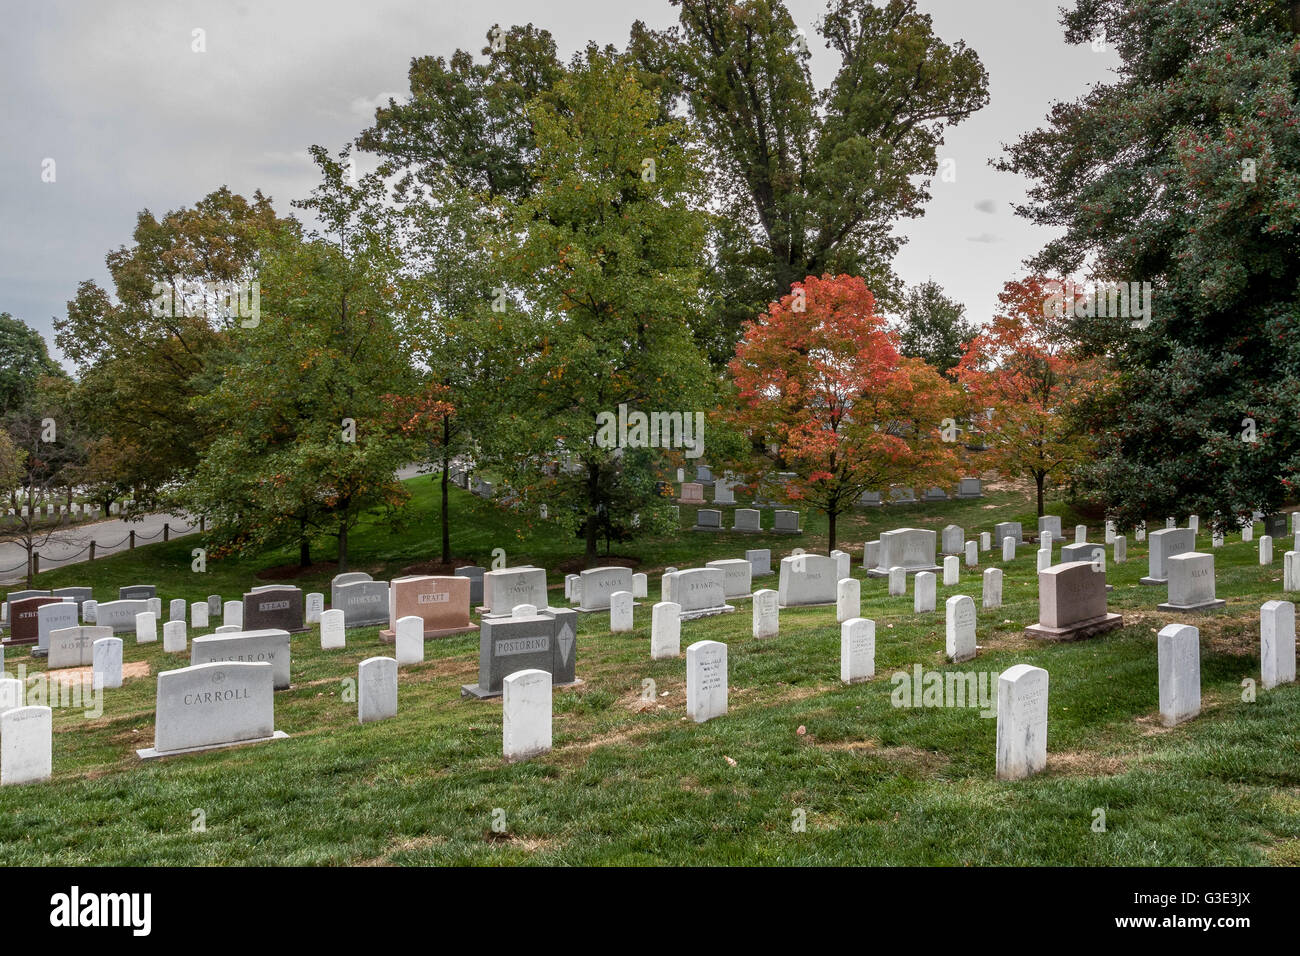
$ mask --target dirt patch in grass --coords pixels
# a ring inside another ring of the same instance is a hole
[[[1295,867],[1300,865],[1300,839],[1293,838],[1284,840],[1264,849],[1264,855],[1270,865]]]
[[[998,624],[988,631],[981,637],[979,647],[988,650],[1023,650],[1040,646],[1044,643],[1030,637],[1024,633],[1023,626],[1014,624]]]
[[[61,668],[45,672],[48,679],[56,683],[66,686],[89,683],[92,677],[93,667],[77,667],[75,668]],[[123,680],[150,676],[150,666],[148,661],[124,662],[122,669]]]
[[[863,740],[850,740],[831,742],[811,740],[812,744],[822,750],[836,752],[873,756],[888,762],[901,764],[923,775],[934,775],[950,764],[950,759],[947,755],[937,752],[909,746],[881,747],[878,740],[868,738]]]
[[[1114,776],[1127,772],[1131,758],[1111,755],[1105,755],[1089,751],[1065,751],[1061,752],[1049,751],[1047,759],[1047,770],[1052,773],[1069,776]]]

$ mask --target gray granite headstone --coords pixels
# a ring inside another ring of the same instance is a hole
[[[550,673],[554,685],[570,685],[578,682],[575,673],[577,612],[570,609],[550,609],[536,614],[524,614],[517,617],[484,619],[480,628],[480,648],[479,679],[476,685],[462,685],[462,696],[481,698],[500,696],[503,678],[518,671],[535,668]]]
[[[275,690],[287,689],[290,685],[290,634],[284,629],[262,629],[228,634],[216,634],[197,637],[192,640],[190,646],[192,665],[217,662],[258,663],[271,663],[273,670],[273,686]]]
[[[1140,583],[1147,585],[1165,585],[1168,579],[1167,566],[1168,558],[1195,550],[1195,533],[1189,528],[1173,528],[1154,531],[1148,536],[1149,556],[1149,572],[1147,576],[1140,579]]]
[[[159,673],[156,697],[155,747],[136,751],[142,759],[282,738],[288,735],[274,730],[273,666],[268,663],[222,663],[203,664]]]
[[[815,606],[835,604],[837,600],[838,567],[836,560],[828,556],[812,554],[799,554],[781,559],[778,588],[778,604],[781,608],[796,606]]]
[[[147,600],[157,597],[157,589],[155,585],[134,585],[119,588],[119,600]]]
[[[42,605],[37,610],[38,637],[37,648],[43,651],[48,650],[51,631],[76,628],[79,624],[77,606],[71,602],[60,602]]]
[[[487,569],[477,566],[465,566],[455,570],[455,576],[470,578],[471,583],[470,596],[470,607],[478,607],[484,604],[484,575]]]
[[[148,611],[148,602],[145,598],[99,603],[96,608],[96,624],[110,627],[114,634],[127,632],[134,633],[136,626],[136,615]]]
[[[609,566],[583,570],[580,575],[580,610],[587,611],[608,610],[610,605],[610,595],[617,591],[632,591],[632,572],[629,568]]]
[[[346,628],[354,628],[388,624],[389,608],[389,587],[387,582],[370,580],[341,585],[334,591],[337,602],[333,606],[344,611],[344,624]]]
[[[751,578],[770,575],[774,572],[771,567],[771,549],[752,549],[746,551],[746,557],[751,565]]]

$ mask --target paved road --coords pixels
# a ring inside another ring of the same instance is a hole
[[[197,531],[197,521],[193,525],[185,515],[157,513],[144,516],[137,520],[126,521],[116,518],[68,526],[54,530],[49,539],[37,547],[42,571],[88,560],[88,544],[93,540],[96,544],[96,558],[129,549],[129,532],[136,531],[137,546],[161,540],[164,522],[170,525],[170,536],[177,537]],[[25,582],[26,550],[15,542],[2,542],[0,546],[0,586]]]

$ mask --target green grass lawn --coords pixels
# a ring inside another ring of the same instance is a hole
[[[577,670],[583,685],[555,692],[554,751],[522,764],[502,762],[500,701],[462,701],[458,688],[478,674],[476,635],[428,642],[425,663],[400,672],[398,718],[361,727],[342,691],[363,658],[392,652],[373,628],[349,631],[347,650],[322,652],[316,629],[293,638],[293,687],[276,694],[276,725],[289,740],[142,763],[134,750],[153,744],[154,674],[189,661],[126,637],[126,661],[147,663],[150,672],[107,694],[102,717],[56,708],[53,781],[0,790],[0,847],[8,864],[976,864],[1300,864],[1300,686],[1288,685],[1243,702],[1241,681],[1259,677],[1258,610],[1264,600],[1281,597],[1281,542],[1272,568],[1258,566],[1256,544],[1234,540],[1214,551],[1222,612],[1188,619],[1155,611],[1166,591],[1136,584],[1147,571],[1147,547],[1130,539],[1128,562],[1110,566],[1111,608],[1125,614],[1124,629],[1077,644],[1040,645],[1020,633],[1037,615],[1034,549],[1029,545],[1007,566],[991,551],[952,588],[939,587],[937,613],[914,617],[911,598],[887,598],[885,581],[862,577],[862,543],[893,527],[963,525],[968,539],[1006,519],[1035,529],[1032,506],[1023,496],[1003,493],[976,500],[859,511],[840,522],[840,547],[855,554],[854,575],[863,578],[863,615],[877,621],[876,679],[849,687],[838,683],[839,630],[833,607],[782,612],[778,638],[753,640],[748,601],[735,614],[683,623],[682,644],[712,638],[729,644],[730,713],[700,726],[685,719],[685,659],[649,660],[650,609],[658,593],[658,571],[771,546],[775,563],[793,547],[824,551],[825,522],[805,511],[802,537],[690,533],[615,547],[650,573],[650,597],[636,609],[636,632],[612,636],[606,614],[581,617]],[[995,723],[972,708],[895,708],[891,674],[914,668],[997,673],[1022,661],[1051,672],[1047,771],[1009,784],[994,780]],[[105,600],[122,584],[158,583],[161,598],[237,597],[259,582],[255,572],[294,560],[288,551],[253,562],[210,561],[204,575],[190,571],[192,537],[42,574],[37,587],[92,584]],[[510,563],[548,567],[554,604],[563,605],[561,566],[581,556],[581,542],[453,489],[453,543],[457,556],[489,566],[493,548],[505,548]],[[367,522],[353,534],[351,567],[385,577],[438,555],[437,488],[423,477],[412,481],[414,519],[402,530]],[[1176,619],[1202,627],[1203,713],[1188,724],[1166,730],[1157,719],[1156,631]],[[962,665],[945,665],[943,599],[958,592],[980,599],[980,573],[988,566],[1005,567],[1003,608],[979,612],[979,657]],[[7,649],[7,668],[42,669],[21,647]],[[327,590],[329,570],[296,581],[306,590]],[[655,681],[655,702],[641,700],[644,680]],[[1106,832],[1093,831],[1096,809],[1105,810]],[[195,810],[203,810],[206,830],[192,828]]]

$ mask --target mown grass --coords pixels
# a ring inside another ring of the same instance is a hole
[[[392,653],[375,628],[349,631],[347,650],[322,652],[315,629],[293,639],[293,687],[276,695],[276,722],[290,740],[145,763],[134,752],[153,743],[154,674],[189,660],[127,639],[126,660],[147,662],[150,672],[109,693],[99,719],[66,709],[55,710],[55,778],[47,784],[0,789],[0,845],[6,862],[21,864],[1069,864],[1092,865],[1279,864],[1300,863],[1300,687],[1292,684],[1243,701],[1241,680],[1258,677],[1258,604],[1281,595],[1281,545],[1273,567],[1260,568],[1255,544],[1234,540],[1214,553],[1224,611],[1194,619],[1202,628],[1204,712],[1190,723],[1168,730],[1157,721],[1156,630],[1177,617],[1154,610],[1165,590],[1136,584],[1146,570],[1146,546],[1130,540],[1128,562],[1110,566],[1111,606],[1126,616],[1123,630],[1074,645],[1037,644],[1020,633],[1037,615],[1033,548],[1006,565],[991,551],[952,588],[939,587],[939,612],[915,617],[911,598],[888,598],[883,580],[863,578],[863,614],[877,621],[877,678],[851,687],[838,682],[839,631],[832,607],[782,612],[779,638],[754,640],[747,601],[736,614],[683,624],[683,643],[712,638],[729,644],[730,713],[700,726],[685,719],[685,660],[649,661],[650,608],[658,593],[658,570],[771,546],[775,560],[795,546],[823,551],[825,524],[806,512],[801,537],[690,533],[615,547],[651,573],[650,597],[637,608],[634,634],[610,635],[605,615],[584,615],[579,627],[578,688],[555,692],[555,750],[524,764],[502,762],[500,701],[462,701],[458,688],[477,675],[477,638],[473,634],[426,644],[426,663],[401,671],[398,718],[361,727],[343,686],[364,657]],[[998,783],[993,774],[994,723],[975,708],[898,708],[891,704],[892,674],[914,668],[996,673],[1019,661],[1044,666],[1051,674],[1048,770],[1024,782]],[[290,562],[287,552],[244,563],[211,561],[202,576],[190,571],[191,538],[41,575],[40,588],[88,582],[110,599],[120,584],[158,583],[162,598],[236,597],[255,583],[256,570]],[[510,563],[551,567],[552,603],[562,604],[560,565],[580,555],[580,542],[455,491],[453,543],[458,556],[488,565],[493,547],[506,548]],[[1007,492],[979,500],[862,511],[841,522],[841,546],[860,559],[862,542],[892,527],[962,524],[971,538],[1003,519],[1035,524],[1026,499]],[[370,522],[353,534],[353,566],[385,577],[437,556],[436,491],[427,478],[411,481],[416,519],[398,531]],[[962,666],[943,663],[943,600],[956,592],[980,596],[980,573],[989,565],[1005,568],[1004,607],[979,613],[980,656]],[[6,663],[40,669],[21,649],[9,648]],[[308,590],[326,590],[329,571],[297,581]],[[644,680],[655,681],[655,701],[641,700]],[[204,811],[206,831],[193,830],[194,810]],[[1097,809],[1105,811],[1106,832],[1093,831]]]

